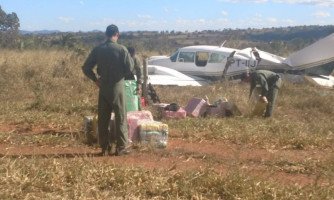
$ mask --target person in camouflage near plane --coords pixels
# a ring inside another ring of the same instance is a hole
[[[249,77],[250,79],[250,93],[249,95],[250,97],[257,84],[259,84],[261,89],[261,95],[260,100],[265,102],[267,101],[268,102],[264,116],[265,117],[270,117],[272,116],[278,93],[282,83],[282,81],[279,75],[271,71],[265,70],[256,70],[252,72],[251,72]]]

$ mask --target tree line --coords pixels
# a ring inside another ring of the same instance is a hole
[[[0,46],[2,47],[9,48],[13,48],[17,44],[19,37],[19,28],[20,26],[19,19],[16,13],[10,13],[8,14],[2,10],[1,5],[0,8]]]
[[[119,42],[127,46],[132,46],[136,48],[138,52],[143,51],[157,52],[160,54],[168,54],[183,46],[196,45],[220,45],[225,41],[225,46],[233,48],[237,48],[256,47],[262,50],[277,54],[284,56],[292,52],[302,48],[334,32],[334,25],[322,26],[313,25],[315,26],[278,27],[257,29],[250,28],[244,29],[202,30],[204,31],[184,32],[171,30],[159,31],[140,31],[122,32],[120,41]],[[19,19],[16,13],[7,14],[0,8],[0,48],[32,49],[62,48],[78,51],[80,54],[86,52],[93,47],[104,41],[104,33],[100,31],[84,32],[61,32],[57,31],[49,33],[20,33],[19,28],[20,26]]]

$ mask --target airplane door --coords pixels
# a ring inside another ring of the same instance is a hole
[[[176,70],[189,75],[204,76],[221,76],[223,72],[226,62],[226,55],[220,52],[216,52],[198,51],[180,51],[177,59],[172,68]]]
[[[209,57],[209,52],[202,51],[198,51],[196,52],[195,61],[195,69],[193,70],[196,70],[198,75],[207,76],[208,65]]]
[[[197,71],[195,69],[195,52],[191,51],[180,51],[176,62],[175,63],[175,67],[172,67],[176,70],[189,75],[197,75]]]
[[[224,68],[225,68],[226,62],[226,60],[227,56],[220,52],[212,52],[208,61],[208,63],[206,67],[206,72],[207,76],[222,76]]]

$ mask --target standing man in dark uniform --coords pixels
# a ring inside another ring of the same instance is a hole
[[[125,47],[117,43],[119,36],[119,31],[117,26],[113,25],[109,25],[106,30],[107,41],[93,49],[87,59],[82,68],[83,71],[86,76],[96,83],[99,88],[98,113],[98,120],[99,142],[102,149],[102,155],[110,155],[112,142],[110,133],[108,129],[111,117],[111,113],[115,111],[116,149],[116,155],[121,155],[129,153],[126,149],[128,138],[127,120],[126,113],[124,89],[124,79],[133,69],[133,60]],[[98,79],[93,71],[94,66],[97,65],[97,73],[99,77]]]
[[[135,77],[133,76],[136,76],[136,79],[139,87],[142,83],[142,71],[143,71],[141,62],[137,55],[136,56],[135,48],[131,47],[129,47],[127,48],[134,62],[134,68],[130,76],[128,76],[124,79],[129,80],[135,80]]]
[[[279,75],[271,71],[263,70],[256,70],[250,74],[250,85],[251,83],[250,92],[250,97],[257,84],[259,84],[261,88],[261,98],[260,100],[265,102],[268,101],[268,103],[264,117],[271,117],[273,112],[273,110],[276,100],[279,88],[281,87],[282,81]]]
[[[126,76],[125,79],[126,80],[135,80],[135,76],[136,76],[137,88],[137,95],[139,96],[139,100],[142,95],[142,91],[143,75],[142,77],[143,72],[143,68],[140,60],[136,54],[135,49],[134,47],[129,47],[127,48],[133,60],[134,64],[134,66],[133,70],[130,75]],[[141,110],[140,105],[140,101],[138,102],[139,106],[139,110]]]

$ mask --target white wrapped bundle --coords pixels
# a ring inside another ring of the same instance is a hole
[[[140,140],[142,144],[147,144],[151,145],[155,147],[161,148],[165,148],[167,146],[168,134],[168,125],[160,122],[154,121],[144,121],[139,124],[140,133]]]

